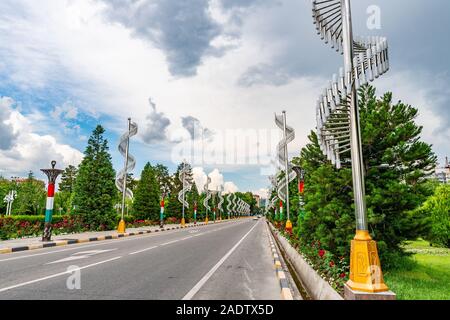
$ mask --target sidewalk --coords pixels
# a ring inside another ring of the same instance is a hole
[[[51,236],[53,241],[49,242],[42,242],[41,237],[26,238],[0,241],[0,254],[38,249],[50,247],[70,245],[73,244],[107,240],[159,232],[169,231],[170,230],[181,229],[181,224],[170,224],[172,225],[167,225],[162,229],[158,226],[135,228],[129,228],[125,234],[119,234],[116,230],[99,232],[88,232],[73,234]],[[185,228],[189,228],[193,227],[206,225],[206,223],[202,222],[195,224],[186,224]],[[215,223],[226,222],[229,220],[223,220],[221,221],[216,221]],[[215,224],[213,222],[209,222],[209,224]]]

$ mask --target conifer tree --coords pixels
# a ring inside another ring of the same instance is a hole
[[[157,221],[159,219],[160,205],[160,191],[158,182],[153,168],[150,163],[147,163],[144,168],[141,174],[141,178],[137,185],[136,189],[134,193],[133,214],[137,219],[141,219]]]
[[[74,191],[73,205],[75,206],[75,213],[81,216],[85,224],[89,225],[91,229],[113,229],[116,224],[116,216],[113,207],[113,203],[117,196],[115,184],[115,172],[113,168],[110,155],[108,152],[108,142],[103,136],[105,132],[102,126],[98,125],[92,134],[88,141],[88,145],[84,153],[84,158],[79,167],[76,181]]]
[[[430,145],[419,140],[423,128],[414,123],[419,110],[401,102],[393,104],[391,93],[386,93],[381,99],[376,99],[375,90],[372,86],[364,86],[359,92],[362,137],[369,230],[373,238],[377,240],[381,258],[386,261],[391,253],[401,252],[400,245],[403,241],[415,236],[413,218],[410,213],[424,202],[429,193],[425,180],[437,163]],[[302,151],[300,159],[296,159],[306,171],[305,184],[306,216],[297,229],[302,240],[320,240],[324,247],[340,256],[348,256],[350,241],[354,234],[355,223],[351,166],[349,162],[350,154],[343,154],[344,168],[337,170],[327,161],[320,150],[316,134],[314,132],[309,136],[310,142]]]

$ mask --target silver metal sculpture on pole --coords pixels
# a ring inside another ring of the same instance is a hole
[[[353,182],[356,222],[356,235],[352,243],[350,281],[346,284],[353,290],[369,292],[380,292],[388,290],[383,280],[376,244],[371,238],[368,231],[367,216],[365,198],[364,173],[357,89],[375,79],[389,70],[388,46],[386,38],[380,37],[357,38],[353,36],[350,0],[312,0],[312,12],[317,31],[323,40],[343,55],[344,59],[344,68],[340,68],[339,77],[335,75],[317,102],[317,133],[322,151],[338,170],[342,165],[341,156],[350,151]],[[374,273],[378,274],[375,280]]]
[[[15,200],[17,196],[17,192],[15,190],[11,190],[4,198],[4,202],[7,203],[6,216],[11,216],[12,214],[12,205]]]
[[[228,219],[230,219],[232,211],[232,207],[233,203],[232,204],[233,198],[235,198],[236,197],[234,193],[231,193],[227,195],[227,211]]]
[[[206,210],[206,214],[205,223],[207,224],[209,221],[209,212],[211,209],[209,205],[208,206],[208,202],[211,198],[211,193],[209,189],[209,185],[211,182],[211,178],[209,177],[207,177],[207,181],[204,187],[204,188],[206,195],[203,204]]]
[[[185,208],[189,209],[189,204],[186,200],[186,193],[190,191],[192,187],[192,185],[186,178],[189,168],[184,160],[182,169],[179,174],[179,179],[182,184],[182,189],[179,193],[178,196],[178,200],[181,202],[182,206],[182,214],[181,227],[185,227]]]
[[[232,210],[235,217],[237,217],[237,208],[238,204],[237,203],[238,198],[235,194],[233,200],[233,206]]]
[[[295,139],[295,130],[291,127],[287,125],[286,116],[286,111],[283,111],[281,116],[275,114],[275,122],[278,127],[283,131],[283,138],[278,145],[278,153],[279,167],[281,171],[284,170],[286,176],[282,178],[278,186],[278,197],[286,204],[286,208],[287,218],[285,230],[290,233],[292,232],[292,224],[290,220],[289,188],[289,183],[293,181],[296,177],[296,173],[292,169],[293,165],[289,162],[288,155],[288,144]]]
[[[121,155],[125,158],[124,163],[124,168],[118,172],[115,183],[117,188],[122,194],[121,219],[118,228],[118,233],[125,233],[126,225],[124,220],[125,210],[126,208],[125,203],[126,197],[133,198],[133,193],[127,186],[127,181],[128,173],[134,169],[136,164],[136,160],[129,152],[129,144],[130,138],[136,135],[138,131],[138,127],[137,124],[131,121],[131,118],[128,118],[128,131],[121,136],[119,144],[118,149]]]
[[[219,220],[223,220],[222,219],[223,208],[224,198],[222,194],[224,189],[222,185],[219,188],[218,194],[219,200],[217,207],[219,212]]]

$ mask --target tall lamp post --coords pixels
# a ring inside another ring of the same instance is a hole
[[[350,279],[346,286],[346,296],[356,296],[358,292],[373,293],[379,293],[389,291],[383,279],[376,243],[369,234],[366,209],[364,172],[357,89],[373,80],[389,70],[388,46],[386,38],[379,37],[357,38],[353,36],[350,0],[312,0],[313,16],[317,31],[323,40],[344,55],[344,68],[340,68],[340,76],[334,75],[333,79],[318,100],[316,109],[317,117],[317,129],[318,137],[322,151],[337,169],[341,168],[341,155],[350,152],[352,172],[356,225],[356,234],[351,243],[350,270]]]
[[[290,214],[289,191],[289,183],[295,179],[296,173],[292,170],[292,166],[289,161],[288,152],[288,144],[295,139],[295,130],[291,127],[287,125],[286,112],[287,111],[283,111],[281,116],[275,115],[275,122],[278,127],[282,130],[283,134],[283,138],[278,145],[278,156],[279,164],[280,168],[284,169],[284,178],[282,178],[280,183],[278,187],[278,195],[280,199],[285,202],[286,206],[286,211],[287,219],[285,229],[288,233],[292,233],[292,223],[290,220]]]
[[[45,223],[43,236],[42,241],[45,242],[51,241],[52,231],[52,220],[54,205],[55,184],[59,175],[63,173],[63,170],[55,169],[56,161],[51,162],[52,169],[41,169],[42,172],[45,173],[48,178],[48,183],[47,200],[46,204]]]
[[[163,228],[164,226],[164,218],[165,202],[165,193],[163,193],[161,198],[160,205],[160,228]]]
[[[133,193],[127,186],[127,182],[128,172],[134,169],[136,162],[134,157],[129,154],[129,146],[130,138],[136,135],[138,130],[137,124],[131,121],[131,118],[128,118],[128,129],[126,133],[121,136],[118,149],[121,154],[125,158],[124,163],[124,168],[117,174],[116,179],[116,186],[122,194],[121,215],[121,220],[118,227],[118,233],[124,234],[126,230],[126,224],[124,218],[126,208],[125,203],[126,197],[133,198]]]

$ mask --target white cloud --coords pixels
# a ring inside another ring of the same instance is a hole
[[[268,194],[269,190],[264,188],[262,188],[260,189],[252,192],[253,194],[258,195],[263,199],[267,199],[268,198]]]
[[[239,191],[239,189],[234,182],[226,181],[225,183],[223,174],[216,168],[207,175],[202,167],[194,167],[192,170],[195,182],[199,190],[199,191],[203,191],[207,180],[207,176],[211,177],[211,182],[209,185],[209,190],[215,191],[219,190],[222,185],[224,189],[224,193],[228,193],[232,192],[233,193]]]
[[[225,182],[224,187],[224,193],[234,193],[239,191],[239,188],[232,182]]]
[[[7,150],[0,150],[0,168],[3,173],[7,175],[23,175],[31,169],[36,175],[40,175],[39,169],[44,168],[49,166],[52,160],[57,161],[57,166],[63,168],[71,164],[78,165],[81,161],[83,157],[82,153],[68,145],[59,143],[53,136],[37,134],[33,129],[34,125],[29,119],[16,109],[12,108],[16,103],[10,98],[2,98],[0,108],[8,110],[10,115],[8,120],[17,136],[15,143]]]

